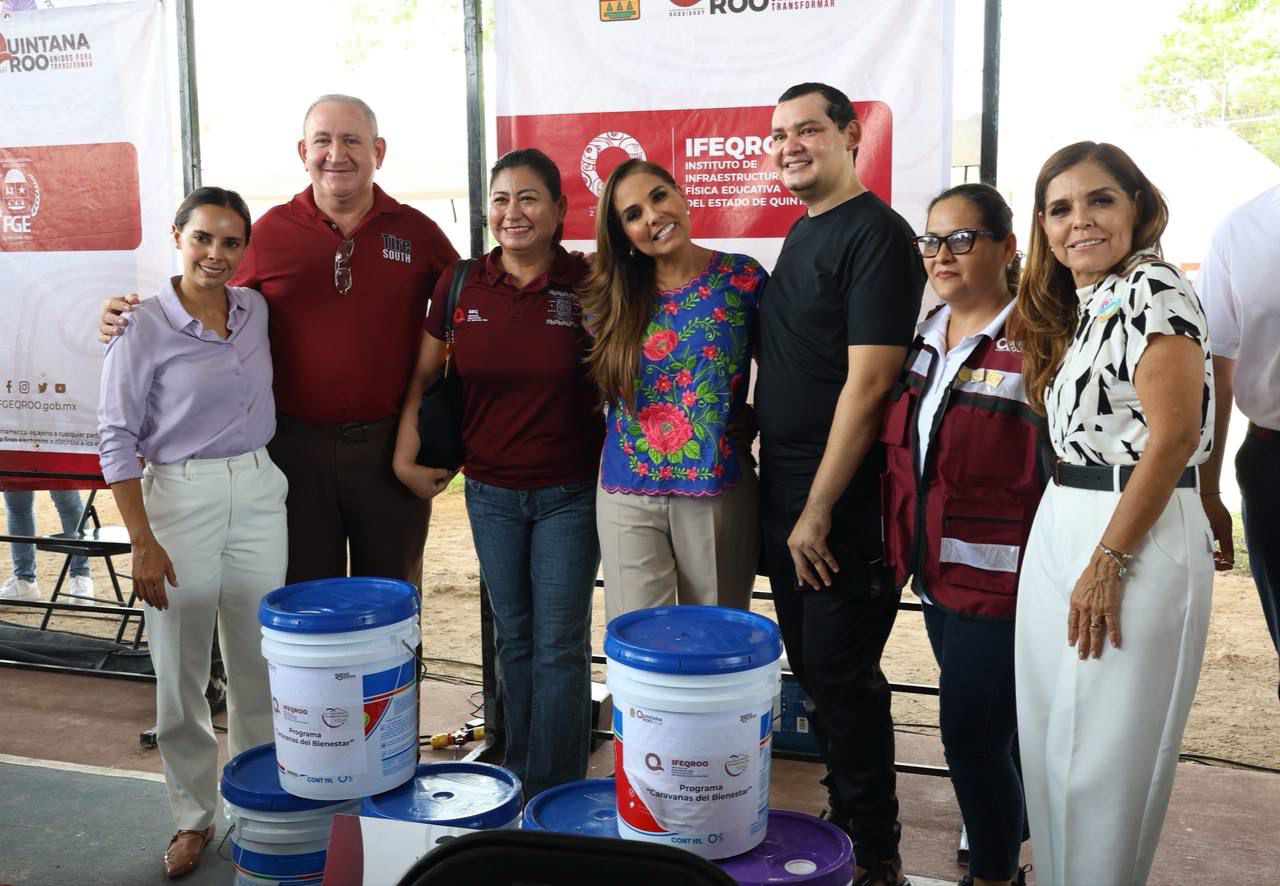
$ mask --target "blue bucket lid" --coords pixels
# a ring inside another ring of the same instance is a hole
[[[259,608],[259,621],[265,627],[280,631],[298,633],[335,633],[364,630],[397,623],[417,616],[419,609],[418,589],[405,581],[370,577],[351,577],[315,580],[288,585],[270,592],[261,602]]]
[[[274,744],[268,743],[245,751],[230,760],[223,768],[220,787],[224,800],[238,807],[250,810],[276,812],[295,812],[322,809],[345,801],[307,799],[288,794],[281,785]]]
[[[609,659],[640,670],[668,673],[699,674],[730,673],[753,669],[777,660],[781,656],[782,646],[777,624],[764,616],[744,610],[719,606],[681,605],[638,610],[618,616],[608,623],[604,649]]]
[[[618,838],[615,783],[611,777],[569,782],[545,790],[526,803],[522,829]]]
[[[472,829],[487,829],[503,827],[513,821],[521,809],[521,782],[513,772],[495,765],[475,762],[443,762],[418,765],[414,778],[399,787],[362,800],[361,814],[368,817],[425,823]]]

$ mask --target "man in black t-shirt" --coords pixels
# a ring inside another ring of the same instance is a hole
[[[812,704],[814,733],[828,768],[829,816],[852,836],[860,885],[902,883],[889,686],[878,664],[897,613],[900,594],[882,568],[879,485],[883,454],[877,440],[884,399],[898,375],[914,335],[925,278],[907,222],[862,185],[854,165],[861,130],[847,96],[832,87],[808,82],[785,91],[773,115],[771,155],[784,185],[808,207],[789,232],[760,307],[761,339],[755,404],[761,433],[761,512],[765,558],[789,662]]]

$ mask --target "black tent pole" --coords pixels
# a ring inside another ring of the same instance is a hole
[[[1001,0],[985,0],[981,127],[979,170],[980,181],[995,186],[997,170],[1000,66]]]
[[[481,0],[464,0],[464,41],[467,75],[466,89],[469,197],[470,253],[473,258],[479,258],[484,252],[485,208],[486,204],[485,181],[485,149],[484,100],[482,66],[482,33]]]

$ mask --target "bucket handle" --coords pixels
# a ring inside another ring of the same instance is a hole
[[[400,640],[401,644],[413,659],[416,663],[416,677],[419,684],[423,683],[427,676],[427,665],[426,660],[423,656],[419,654],[417,648],[410,646],[406,640]]]
[[[219,858],[229,863],[233,863],[231,856],[224,851],[226,843],[236,828],[236,822],[232,821],[216,847],[215,851]]]

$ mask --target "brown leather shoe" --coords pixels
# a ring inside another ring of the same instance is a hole
[[[165,873],[168,878],[175,879],[188,874],[195,870],[199,864],[201,852],[214,836],[215,826],[211,825],[203,830],[180,830],[172,838],[164,854],[163,860]]]

